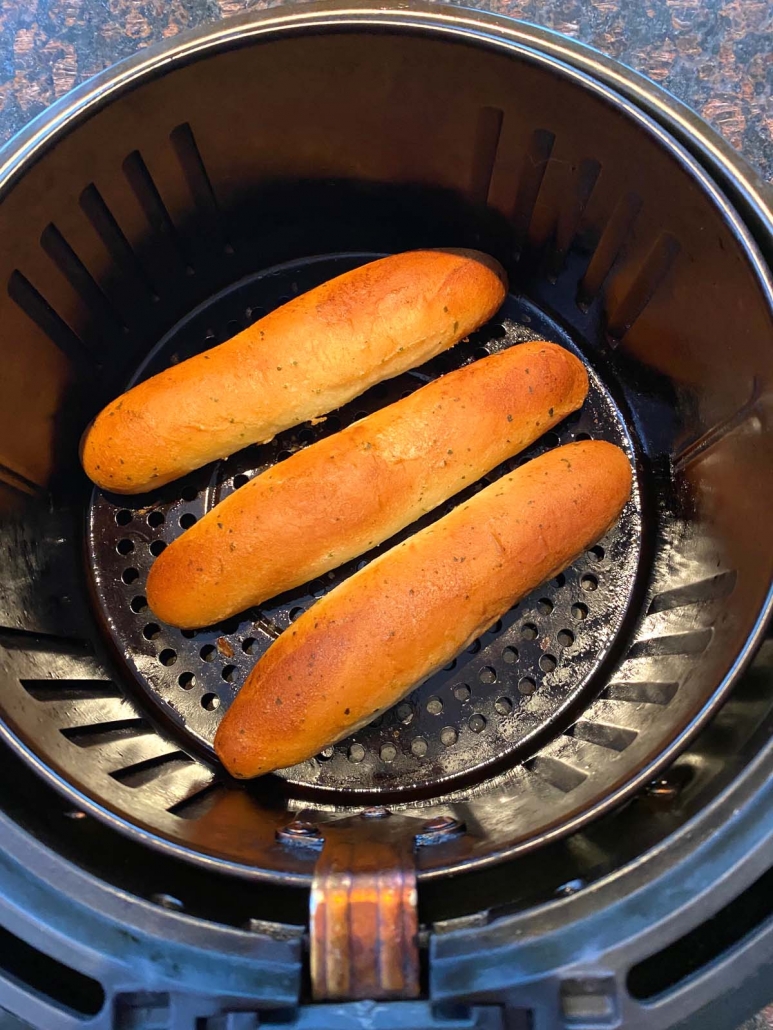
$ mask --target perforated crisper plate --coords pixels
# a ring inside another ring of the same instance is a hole
[[[632,443],[616,403],[591,370],[591,389],[584,408],[519,456],[399,536],[326,576],[214,627],[185,632],[157,623],[144,598],[146,576],[155,556],[228,493],[293,452],[416,389],[430,379],[493,352],[530,339],[548,338],[576,351],[568,334],[521,298],[510,295],[496,321],[429,364],[376,387],[318,425],[303,424],[266,445],[251,447],[149,495],[124,498],[94,490],[88,515],[88,551],[99,608],[108,631],[145,694],[180,731],[211,755],[216,726],[254,663],[286,627],[321,596],[391,544],[447,511],[500,474],[560,443],[591,437],[615,442],[633,458]],[[293,784],[339,791],[427,791],[446,780],[467,781],[519,757],[571,707],[593,691],[592,678],[613,645],[629,605],[640,556],[641,514],[638,485],[617,527],[562,575],[532,592],[449,665],[368,726],[309,761],[278,774]],[[242,281],[198,309],[162,341],[134,377],[133,383],[230,337],[289,298],[371,258],[371,254],[322,257],[277,268]]]

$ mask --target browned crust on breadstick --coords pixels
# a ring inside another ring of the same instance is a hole
[[[298,763],[365,724],[454,657],[528,591],[560,571],[611,527],[630,495],[632,478],[629,461],[623,451],[608,442],[588,441],[557,448],[510,473],[431,526],[381,556],[316,603],[275,642],[253,670],[219,727],[214,747],[230,774],[247,779]]]
[[[555,344],[537,342],[514,347],[451,373],[340,432],[286,459],[224,500],[161,554],[151,569],[147,585],[148,604],[159,619],[184,628],[209,625],[321,575],[388,538],[525,447],[583,404],[589,384],[582,361]]]
[[[337,408],[375,384],[422,363],[451,346],[489,319],[501,305],[506,294],[506,273],[495,260],[474,250],[446,250],[408,252],[375,261],[338,277],[285,304],[227,342],[168,369],[133,388],[104,408],[84,435],[80,454],[86,474],[102,488],[119,493],[137,493],[165,484],[217,458],[221,458],[251,444],[269,441],[280,431]]]

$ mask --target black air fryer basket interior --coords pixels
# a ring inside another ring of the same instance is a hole
[[[426,881],[539,847],[620,803],[665,765],[722,704],[762,632],[773,572],[772,297],[768,274],[747,228],[695,160],[647,116],[582,73],[538,53],[442,28],[360,27],[344,18],[308,33],[289,24],[205,47],[105,95],[51,139],[7,184],[0,208],[0,316],[0,527],[4,568],[0,599],[0,704],[5,742],[82,810],[122,830],[134,843],[245,878],[308,885],[317,852],[278,846],[275,831],[302,809],[328,820],[366,805],[385,805],[408,821],[450,814],[467,828],[445,844],[416,852],[420,879]],[[246,787],[226,781],[210,748],[216,724],[256,658],[299,613],[359,563],[216,627],[184,633],[156,623],[143,598],[152,559],[214,502],[289,453],[467,361],[536,336],[560,342],[586,359],[593,383],[588,405],[516,462],[563,442],[590,436],[620,442],[635,465],[635,492],[618,527],[564,574],[523,600],[452,665],[371,726],[307,763]],[[445,357],[373,390],[320,425],[300,427],[147,496],[122,499],[93,491],[77,465],[78,437],[101,405],[135,380],[227,338],[287,299],[378,254],[439,245],[474,247],[493,253],[509,271],[512,291],[499,317]],[[447,909],[476,907],[469,898],[445,899]]]

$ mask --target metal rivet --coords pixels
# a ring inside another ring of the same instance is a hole
[[[421,832],[416,835],[415,840],[417,845],[430,845],[440,843],[465,831],[465,826],[461,821],[451,816],[439,816],[426,822]]]
[[[651,782],[645,789],[649,796],[665,799],[670,799],[676,796],[679,788],[675,783],[664,777]]]
[[[424,832],[449,832],[459,827],[460,824],[458,820],[449,816],[440,816],[428,821],[424,827]]]
[[[586,885],[586,881],[580,878],[579,878],[566,882],[556,889],[555,894],[560,897],[568,897],[582,890]]]
[[[167,910],[172,911],[182,911],[184,907],[183,903],[177,898],[171,895],[164,893],[155,893],[150,896],[150,900]]]
[[[280,843],[284,843],[314,847],[321,846],[324,842],[317,826],[305,820],[297,819],[276,831],[276,838]]]
[[[366,819],[381,819],[389,817],[391,815],[390,811],[382,806],[366,807],[361,813],[361,818]]]
[[[293,836],[312,836],[318,834],[318,827],[312,823],[302,820],[295,820],[284,828],[284,832]]]

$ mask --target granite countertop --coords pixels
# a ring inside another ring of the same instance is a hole
[[[578,38],[650,76],[704,116],[769,180],[773,178],[773,2],[766,0],[466,0],[472,6],[522,18]],[[0,141],[4,141],[51,102],[88,77],[142,47],[176,34],[180,31],[245,11],[272,5],[263,0],[0,0]]]
[[[534,22],[579,39],[647,74],[705,117],[770,182],[773,175],[773,0],[466,0],[470,5]],[[273,6],[265,0],[0,0],[0,143],[4,141],[57,98],[82,81],[138,49],[182,31],[252,9]],[[748,1024],[743,1030],[773,1030],[772,1007]]]

